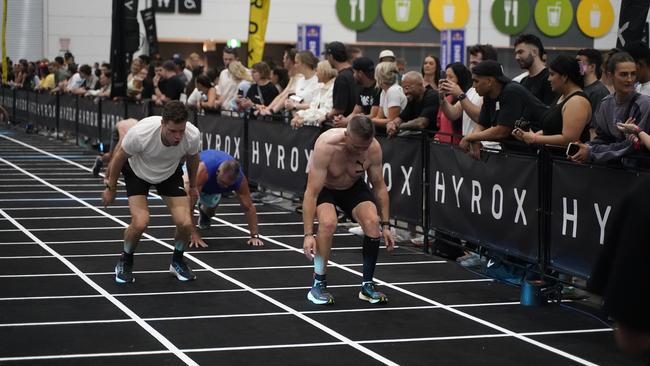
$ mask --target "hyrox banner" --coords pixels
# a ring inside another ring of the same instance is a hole
[[[250,180],[261,183],[275,189],[290,192],[303,193],[306,186],[308,169],[315,141],[321,129],[313,127],[304,127],[294,130],[287,123],[256,120],[250,120],[248,124],[248,175]]]
[[[537,158],[516,155],[484,153],[480,160],[474,160],[461,150],[445,144],[431,144],[429,172],[430,176],[429,204],[430,208],[430,224],[432,228],[437,228],[454,234],[461,238],[480,243],[511,255],[533,261],[538,259],[538,241],[539,221],[538,217],[539,197]]]
[[[206,150],[211,149],[223,151],[234,157],[238,161],[242,162],[242,166],[246,166],[244,158],[245,147],[246,141],[244,135],[244,119],[236,118],[223,117],[217,114],[197,115],[197,123],[201,133],[201,150]]]
[[[20,89],[15,89],[15,121],[19,123],[27,123],[29,119],[29,107],[28,109],[29,101],[29,91]]]
[[[51,130],[55,130],[57,126],[56,125],[57,101],[57,96],[47,93],[30,92],[29,99],[29,115],[30,121],[40,128],[45,128]]]
[[[383,173],[390,199],[390,211],[391,217],[404,220],[410,223],[422,225],[423,194],[422,190],[423,176],[423,168],[421,136],[416,137],[406,137],[394,138],[378,137],[382,149],[383,161]]]
[[[588,278],[602,251],[614,253],[621,240],[648,240],[638,236],[639,228],[647,225],[647,188],[650,181],[650,172],[630,171],[593,166],[586,166],[560,161],[553,161],[552,168],[550,238],[550,262],[556,268],[573,273],[582,277]]]

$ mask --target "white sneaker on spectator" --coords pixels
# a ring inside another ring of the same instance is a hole
[[[348,229],[348,233],[349,232],[355,235],[362,237],[365,235],[361,226],[356,226]]]
[[[364,237],[365,235],[361,226],[356,226],[348,229],[348,233],[349,232],[360,237]],[[392,232],[394,237],[396,236],[395,233],[394,228],[391,228],[391,232]],[[380,231],[381,233],[381,229],[380,227]]]

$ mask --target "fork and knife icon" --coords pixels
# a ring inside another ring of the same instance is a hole
[[[350,21],[352,22],[356,22],[356,15],[357,7],[358,5],[359,15],[359,22],[364,22],[365,20],[365,0],[349,0],[350,10]]]
[[[518,5],[519,0],[504,0],[505,25],[506,27],[510,27],[510,18],[512,17],[513,22],[512,23],[513,28],[518,26]]]

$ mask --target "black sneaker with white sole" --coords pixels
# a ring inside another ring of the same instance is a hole
[[[94,164],[92,168],[92,173],[94,177],[98,177],[101,170],[103,166],[103,162],[101,158],[102,157],[96,157]]]
[[[133,264],[131,261],[130,263],[121,258],[118,262],[115,268],[115,280],[118,284],[122,284],[131,283],[135,282],[135,279],[133,275]]]
[[[177,277],[178,280],[183,281],[191,281],[197,278],[196,276],[183,259],[178,260],[172,260],[172,263],[170,265],[170,271],[173,275]]]
[[[204,212],[200,204],[198,207],[199,214],[198,223],[198,227],[203,230],[209,229],[211,225],[211,217],[210,217],[206,214]]]

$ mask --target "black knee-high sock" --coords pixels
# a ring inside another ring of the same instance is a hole
[[[372,281],[377,260],[378,256],[380,242],[380,238],[372,238],[364,235],[363,247],[362,251],[363,255],[363,281],[366,282]]]

